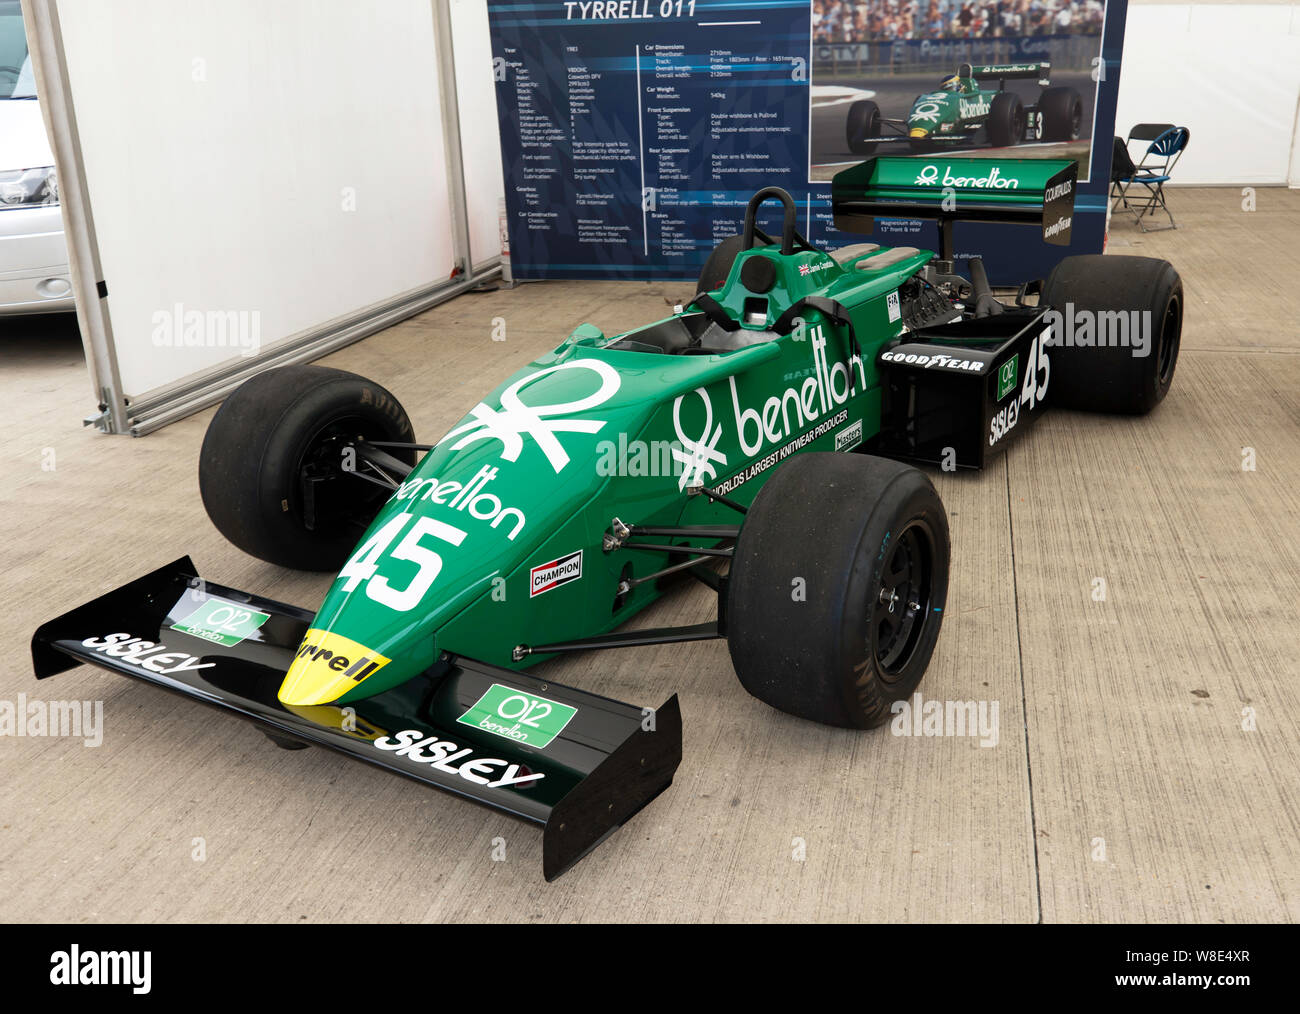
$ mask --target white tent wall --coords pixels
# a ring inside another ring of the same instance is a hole
[[[461,140],[467,195],[472,263],[476,268],[500,256],[499,201],[505,192],[486,0],[450,0],[456,77],[462,127]]]
[[[1130,0],[1115,131],[1123,137],[1138,122],[1169,122],[1189,127],[1192,139],[1174,174],[1175,183],[1207,185],[1300,185],[1300,153],[1296,135],[1300,90],[1300,3],[1171,3]]]
[[[80,228],[94,256],[79,259],[79,305],[88,337],[101,327],[113,368],[92,361],[98,347],[88,339],[97,393],[115,372],[121,403],[98,420],[105,430],[140,434],[215,401],[252,373],[279,363],[310,360],[451,296],[493,272],[498,252],[496,205],[501,193],[499,148],[489,170],[479,141],[465,160],[473,190],[465,191],[457,121],[496,124],[490,65],[473,56],[453,74],[447,0],[186,0],[26,0],[31,20],[45,34],[38,76],[67,92],[50,115],[53,135],[71,134],[59,157],[80,163],[81,184],[64,193],[71,241]],[[479,24],[466,17],[465,48],[488,50],[485,6]],[[472,203],[488,224],[475,241],[472,271],[466,206]],[[464,79],[470,106],[455,117],[458,82]]]

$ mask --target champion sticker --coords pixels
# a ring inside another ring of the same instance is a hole
[[[582,575],[582,567],[583,551],[576,552],[530,569],[530,598],[552,590],[563,585],[580,579]]]

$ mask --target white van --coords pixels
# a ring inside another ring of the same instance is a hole
[[[19,0],[0,0],[0,314],[72,311],[74,306],[53,155],[45,130],[38,102]]]

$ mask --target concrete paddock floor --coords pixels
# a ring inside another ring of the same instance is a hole
[[[199,501],[195,462],[211,409],[137,441],[82,429],[92,399],[75,328],[0,322],[0,397],[9,419],[0,438],[0,530],[3,534],[0,697],[103,701],[103,745],[64,738],[0,738],[0,919],[7,921],[563,921],[864,920],[1034,922],[1291,921],[1300,916],[1300,378],[1300,192],[1261,188],[1252,214],[1236,189],[1177,189],[1170,197],[1182,229],[1147,236],[1117,217],[1109,251],[1168,257],[1186,281],[1186,323],[1174,390],[1153,416],[1138,420],[1055,412],[983,474],[933,475],[952,520],[953,561],[947,620],[921,691],[927,699],[997,702],[998,743],[830,730],[783,716],[748,696],[735,679],[724,642],[597,653],[545,665],[550,679],[642,705],[680,693],[685,723],[684,759],[672,788],[554,885],[541,880],[540,831],[322,750],[280,752],[248,724],[88,666],[38,685],[31,676],[28,641],[38,623],[188,552],[206,578],[314,608],[330,578],[284,571],[241,554],[214,531]],[[689,286],[555,282],[462,297],[323,360],[372,377],[397,393],[424,439],[438,436],[499,379],[589,320],[611,331],[666,315]],[[690,585],[646,613],[643,624],[696,623],[708,613],[710,592]],[[507,341],[492,341],[492,318],[507,320]],[[496,837],[506,839],[506,861],[491,858]]]

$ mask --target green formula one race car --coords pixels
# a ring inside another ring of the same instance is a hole
[[[681,718],[676,696],[654,709],[615,702],[523,670],[569,652],[725,638],[741,687],[774,708],[821,724],[876,727],[918,686],[934,650],[947,604],[950,547],[947,514],[929,478],[908,461],[978,468],[1026,432],[1052,406],[1144,414],[1164,397],[1174,374],[1182,318],[1182,283],[1166,261],[1075,256],[1007,303],[995,299],[978,259],[968,279],[955,274],[950,252],[866,244],[825,253],[796,232],[796,205],[784,190],[766,189],[750,201],[741,233],[714,250],[692,303],[668,318],[611,336],[588,324],[504,381],[433,444],[418,444],[405,411],[384,387],[352,374],[305,364],[264,371],[236,390],[214,415],[201,450],[200,489],[211,520],[238,548],[275,565],[337,573],[319,609],[302,609],[204,580],[185,557],[40,626],[31,645],[38,679],[90,662],[250,720],[280,746],[321,745],[543,826],[544,875],[557,877],[670,785],[681,756]],[[837,224],[857,232],[872,214],[922,216],[949,217],[1035,222],[1057,239],[1072,213],[1074,162],[1005,161],[994,184],[988,170],[948,159],[947,170],[971,181],[954,206],[939,186],[915,182],[916,161],[880,158],[840,174],[833,187]],[[1132,346],[1052,343],[1051,311],[1068,304],[1079,314],[1140,314],[1155,324],[1143,356]],[[693,626],[631,629],[626,623],[683,577],[696,577],[716,592],[716,613]],[[775,239],[757,226],[766,200],[782,204],[783,229]]]
[[[942,80],[939,90],[917,96],[906,119],[883,118],[877,102],[864,98],[849,105],[845,128],[848,150],[859,155],[873,155],[881,144],[905,144],[918,152],[979,145],[1007,147],[1029,142],[1065,142],[1079,140],[1084,117],[1083,101],[1078,91],[1069,86],[1050,87],[1050,62],[1024,64],[961,65],[956,74]],[[1036,79],[1043,89],[1036,103],[1025,105],[1018,95],[1005,89],[1006,80]],[[996,89],[982,88],[979,79],[997,79]]]

